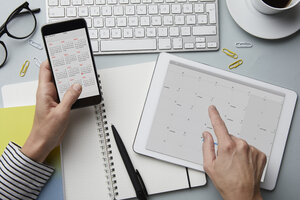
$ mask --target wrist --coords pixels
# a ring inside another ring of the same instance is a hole
[[[221,196],[222,196],[224,200],[242,200],[240,199],[247,200],[263,200],[262,196],[261,195],[260,191],[259,190],[256,194],[250,195],[245,194],[247,193],[233,194],[221,194]]]
[[[21,152],[25,154],[26,156],[35,161],[38,162],[43,163],[46,158],[50,152],[50,151],[47,150],[46,140],[45,142],[42,138],[36,137],[40,134],[37,134],[35,130],[32,130],[30,134],[22,148],[21,147]]]

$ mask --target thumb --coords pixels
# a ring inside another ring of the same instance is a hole
[[[70,110],[72,106],[78,98],[80,95],[82,91],[82,87],[81,85],[76,83],[77,84],[74,84],[68,89],[63,98],[60,104],[60,106],[62,109],[66,109]]]
[[[210,133],[209,132],[205,132],[203,133],[204,141],[202,146],[203,156],[203,163],[204,169],[206,172],[212,167],[213,161],[214,161],[216,157],[215,153],[215,149],[213,139]]]

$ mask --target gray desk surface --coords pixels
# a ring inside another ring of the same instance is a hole
[[[244,60],[244,64],[231,72],[250,77],[293,90],[300,94],[300,36],[299,32],[287,38],[273,41],[264,40],[256,38],[243,31],[232,19],[227,9],[225,0],[219,0],[220,18],[220,48],[227,48],[235,51]],[[292,125],[290,131],[280,173],[278,179],[277,185],[274,191],[262,191],[262,194],[265,199],[279,200],[284,199],[299,199],[300,193],[299,187],[300,183],[300,161],[299,157],[300,151],[300,122],[300,114],[299,107],[296,107]],[[46,58],[45,51],[40,51],[28,45],[26,40],[20,41],[9,38],[5,35],[0,39],[5,42],[8,48],[9,53],[9,57],[5,66],[0,69],[0,87],[7,84],[34,80],[38,79],[38,68],[31,64],[25,77],[21,78],[18,74],[22,64],[27,59],[31,60],[36,57],[43,61]],[[156,195],[149,199],[166,200],[173,199],[222,199],[209,179],[207,185],[199,188]],[[96,56],[96,60],[97,68],[105,68],[151,61],[156,60],[157,54],[136,54],[134,55],[124,55]],[[196,61],[206,63],[215,67],[228,70],[227,66],[232,62],[231,58],[225,55],[220,50],[215,52],[177,53],[177,55]],[[45,11],[45,0],[36,1],[29,0],[31,8],[41,7],[42,11],[37,15],[38,23],[38,29],[32,38],[42,44],[41,35],[39,29],[46,22]],[[0,24],[2,24],[8,15],[19,5],[23,2],[22,0],[8,1],[0,0],[1,7]],[[240,41],[248,41],[254,44],[253,48],[247,49],[236,49],[233,44]],[[2,100],[0,98],[0,107],[3,107]]]

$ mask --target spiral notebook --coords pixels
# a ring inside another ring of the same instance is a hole
[[[104,101],[98,106],[74,110],[71,117],[69,129],[62,145],[61,151],[64,182],[65,199],[125,199],[135,197],[136,195],[127,172],[120,155],[110,129],[110,123],[115,125],[125,145],[133,164],[139,171],[143,179],[149,194],[152,194],[200,186],[206,184],[206,179],[203,173],[147,157],[134,153],[132,147],[138,124],[152,75],[155,63],[147,63],[137,65],[107,69],[99,71]]]

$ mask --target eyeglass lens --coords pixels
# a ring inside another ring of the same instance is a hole
[[[36,24],[36,22],[33,13],[29,12],[29,10],[25,8],[23,8],[21,12],[17,14],[12,16],[12,17],[7,24],[7,31],[13,36],[19,38],[27,37],[28,36],[34,31]],[[27,12],[27,14],[22,14],[22,12]]]
[[[6,50],[2,43],[0,43],[0,67],[4,64],[6,57]]]

